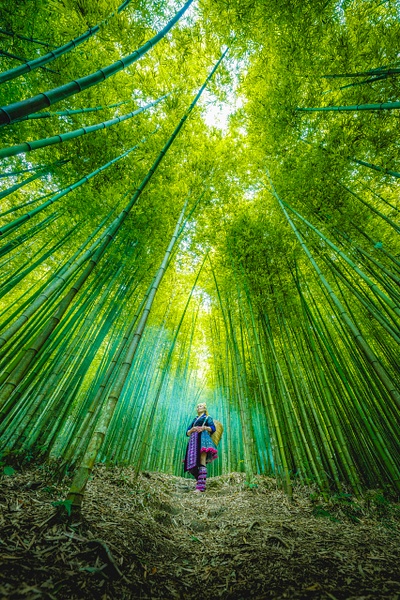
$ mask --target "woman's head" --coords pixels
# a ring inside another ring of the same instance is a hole
[[[204,403],[199,403],[196,408],[198,415],[200,415],[204,413],[206,413],[207,416],[208,414],[207,407],[206,403],[202,402]]]

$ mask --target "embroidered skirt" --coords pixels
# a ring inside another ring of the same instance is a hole
[[[186,452],[184,463],[184,470],[189,472],[197,478],[198,473],[198,469],[200,465],[200,457],[201,453],[206,452],[206,463],[212,462],[214,460],[218,457],[218,453],[217,448],[207,430],[202,432],[194,432],[190,437]]]

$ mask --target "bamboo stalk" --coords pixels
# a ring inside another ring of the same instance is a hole
[[[154,36],[143,45],[132,53],[114,63],[96,71],[89,75],[82,77],[56,88],[52,89],[28,99],[5,106],[0,107],[0,125],[4,125],[9,124],[25,116],[47,107],[100,83],[136,62],[157,44],[170,30],[179,20],[193,2],[193,0],[188,0],[183,6],[160,32]]]
[[[108,16],[98,25],[93,26],[83,34],[73,39],[62,46],[55,48],[46,54],[38,58],[29,61],[25,61],[25,64],[10,70],[0,73],[0,84],[14,79],[26,73],[29,73],[38,68],[54,60],[76,48],[98,33],[103,25],[107,23],[107,21],[115,15],[114,11]],[[117,9],[116,14],[120,14],[130,3],[131,0],[125,0]]]
[[[272,194],[277,200],[289,224],[292,228],[304,251],[309,259],[317,274],[319,279],[326,289],[333,302],[337,308],[342,319],[352,334],[356,343],[368,361],[371,366],[375,371],[384,386],[395,403],[400,407],[400,395],[395,385],[363,336],[351,319],[322,273],[303,240],[301,236],[288,214],[282,202],[276,192],[271,180]]]
[[[180,215],[172,237],[161,264],[158,270],[151,288],[149,295],[133,337],[118,374],[118,377],[111,390],[104,406],[98,423],[93,434],[83,458],[75,473],[67,499],[71,503],[74,513],[79,513],[81,506],[85,488],[89,478],[102,443],[128,375],[141,338],[149,316],[155,296],[166,269],[172,250],[176,242],[177,238],[184,216],[187,202],[185,204]]]
[[[92,125],[84,127],[65,133],[16,145],[0,149],[0,158],[3,158],[18,155],[18,154],[30,152],[34,150],[69,141],[76,138],[104,129],[128,120],[152,107],[156,106],[161,101],[166,98],[166,94],[158,99],[125,115]]]

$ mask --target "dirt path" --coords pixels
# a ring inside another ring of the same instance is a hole
[[[53,485],[50,471],[38,468],[2,478],[0,497],[0,597],[9,600],[59,599],[63,600],[88,599],[184,598],[207,599],[283,598],[338,599],[400,599],[400,506],[388,502],[377,492],[370,492],[364,502],[357,502],[347,495],[341,495],[324,504],[312,489],[296,488],[293,503],[289,503],[272,479],[258,478],[248,485],[241,473],[209,479],[207,494],[193,494],[193,481],[157,473],[144,473],[136,480],[131,469],[107,469],[100,467],[89,485],[81,523],[68,524],[53,522],[54,507],[51,503],[63,497],[67,485]]]

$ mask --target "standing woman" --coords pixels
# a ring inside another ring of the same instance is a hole
[[[208,414],[206,403],[201,403],[197,405],[197,412],[198,416],[193,420],[186,433],[190,438],[187,448],[184,463],[184,470],[190,472],[197,480],[195,492],[205,492],[206,486],[207,471],[206,464],[216,459],[218,455],[217,448],[211,437],[216,430],[213,420]]]

